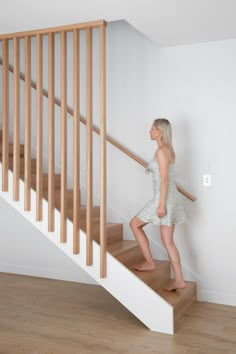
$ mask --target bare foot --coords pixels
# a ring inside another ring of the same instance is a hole
[[[164,290],[173,291],[178,289],[182,289],[186,287],[186,283],[183,281],[177,281],[179,282],[174,281],[174,282],[170,284],[170,285],[163,288]]]
[[[156,269],[157,268],[155,262],[151,263],[150,263],[146,261],[145,261],[141,263],[133,266],[134,271],[135,270],[142,271],[151,271]]]

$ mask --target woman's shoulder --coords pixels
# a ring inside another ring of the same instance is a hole
[[[171,153],[168,147],[164,146],[157,149],[154,155],[154,157],[157,161],[159,164],[159,161],[165,161],[169,163],[167,164],[174,164],[175,162],[175,161],[171,155]]]

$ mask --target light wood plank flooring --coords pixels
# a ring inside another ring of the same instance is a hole
[[[195,303],[189,310],[182,320],[173,336],[150,331],[133,315],[105,290],[101,286],[83,284],[58,280],[4,273],[0,273],[0,354],[88,354],[92,353],[99,354],[129,354],[147,354],[151,353],[162,354],[236,354],[236,307],[200,302]]]

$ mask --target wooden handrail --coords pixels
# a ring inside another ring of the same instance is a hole
[[[146,168],[148,163],[124,147],[115,140],[108,135],[106,135],[106,140],[121,151],[141,165]],[[186,191],[180,186],[176,184],[176,186],[179,192],[192,201],[194,201],[197,199],[193,195]],[[57,106],[61,107],[61,102],[58,98],[54,97],[54,102]],[[93,125],[92,130],[96,133],[100,135],[100,129]],[[67,106],[67,113],[73,116],[73,110],[71,107]],[[80,117],[80,121],[86,126],[87,122],[85,118],[81,116]],[[37,89],[37,83],[33,81],[31,81],[31,87],[35,89]],[[43,90],[43,96],[47,97],[48,99],[48,91],[44,89]],[[25,81],[25,75],[22,73],[20,73],[20,79],[24,81]],[[9,65],[9,71],[13,73],[14,73],[14,69],[12,65]],[[2,65],[2,60],[0,57],[0,65]]]
[[[43,35],[47,35],[50,33],[59,33],[63,31],[68,32],[78,29],[95,28],[105,24],[107,22],[103,20],[97,20],[99,21],[94,21],[76,24],[54,27],[33,30],[18,32],[14,33],[0,34],[0,40],[5,39],[22,38],[28,36],[32,37],[40,34]]]

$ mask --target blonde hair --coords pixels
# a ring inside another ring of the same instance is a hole
[[[156,128],[161,130],[163,134],[163,140],[164,144],[166,144],[169,149],[171,154],[175,162],[176,157],[174,149],[172,145],[172,128],[171,124],[168,119],[163,118],[159,118],[154,120],[153,124]]]

